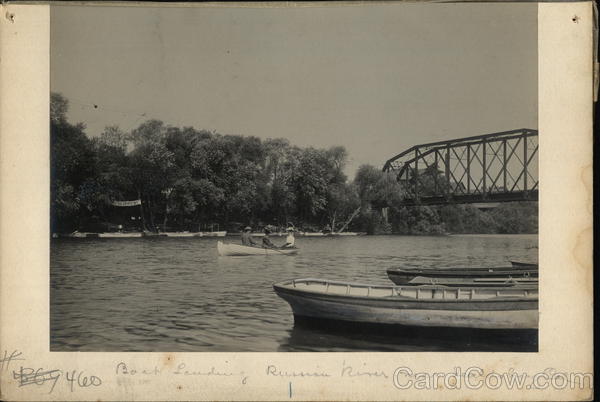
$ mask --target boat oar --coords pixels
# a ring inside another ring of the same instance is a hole
[[[267,247],[264,245],[263,244],[262,248],[265,249],[265,255],[269,255],[268,254],[267,250],[275,250],[281,253],[281,251],[275,248]]]
[[[284,255],[286,255],[283,251],[277,248],[268,248],[263,246],[264,249],[267,250],[274,250]],[[265,254],[268,254],[266,251]]]
[[[284,253],[279,249],[275,248],[272,248],[272,250],[275,250],[282,254],[286,254]]]

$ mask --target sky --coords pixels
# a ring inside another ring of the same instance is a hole
[[[350,154],[346,171],[351,177],[362,163],[380,167],[389,159],[412,145],[521,128],[537,129],[537,5],[533,3],[472,3],[438,4],[397,3],[393,4],[284,8],[51,6],[51,90],[63,94],[70,102],[69,121],[86,123],[88,136],[98,136],[106,126],[117,125],[127,132],[147,119],[159,119],[170,125],[265,138],[287,138],[294,145],[319,147],[344,145]]]

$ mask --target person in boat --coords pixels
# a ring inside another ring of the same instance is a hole
[[[274,244],[272,242],[269,236],[271,232],[270,229],[266,228],[264,230],[265,235],[262,239],[262,247],[265,248],[269,248],[274,249],[279,248]]]
[[[295,229],[292,227],[288,227],[286,231],[288,232],[286,239],[286,243],[280,248],[295,248],[295,240],[294,233]]]
[[[251,228],[252,227],[246,226],[241,236],[241,240],[243,245],[248,246],[258,246],[258,244],[256,243],[252,237],[251,232]]]

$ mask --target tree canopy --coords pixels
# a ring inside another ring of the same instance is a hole
[[[196,230],[215,223],[228,230],[238,230],[248,224],[258,227],[266,225],[287,226],[291,224],[309,230],[320,230],[326,227],[333,231],[347,229],[379,233],[433,234],[449,231],[478,233],[487,232],[516,233],[537,231],[537,204],[527,203],[515,205],[507,204],[489,213],[468,206],[452,205],[441,207],[402,207],[402,200],[405,190],[395,177],[369,165],[361,165],[352,181],[347,178],[345,171],[348,154],[343,145],[324,149],[298,147],[281,138],[262,140],[254,136],[227,135],[191,127],[174,127],[152,118],[127,132],[116,126],[107,126],[99,137],[88,138],[84,124],[73,124],[67,121],[68,100],[60,94],[52,93],[50,105],[51,162],[51,228],[55,233],[77,230],[108,230],[117,224],[136,230]],[[124,208],[114,207],[114,201],[141,200],[141,205]],[[380,211],[385,206],[389,212],[386,220]]]

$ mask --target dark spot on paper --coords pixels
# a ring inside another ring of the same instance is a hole
[[[165,354],[162,360],[162,365],[166,367],[172,367],[174,364],[175,360],[175,356],[171,355],[173,354],[167,353],[169,354]]]
[[[10,21],[12,23],[16,22],[15,21],[15,17],[14,13],[7,12],[6,15],[6,19]]]
[[[580,17],[576,15],[574,15],[572,19],[572,20],[574,23],[578,23],[580,19]]]

